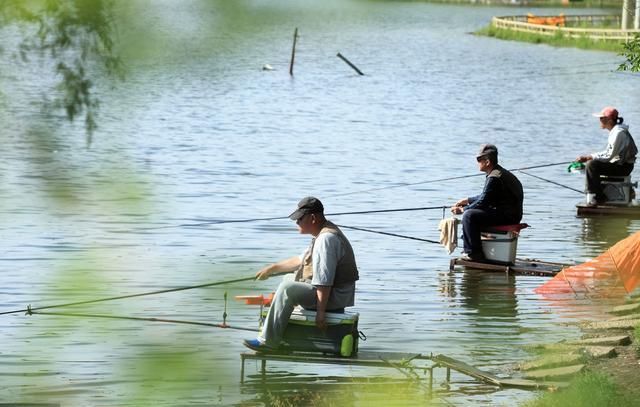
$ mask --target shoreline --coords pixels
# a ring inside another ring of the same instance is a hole
[[[555,392],[545,392],[520,405],[527,407],[563,406],[562,405],[628,407],[635,406],[640,398],[640,389],[638,375],[640,368],[640,323],[640,298],[636,298],[626,304],[610,311],[612,318],[603,322],[593,322],[580,325],[584,337],[581,341],[566,342],[545,346],[544,349],[556,349],[552,352],[547,352],[536,360],[552,360],[554,356],[558,362],[547,366],[548,372],[559,372],[568,365],[581,363],[583,367],[576,374],[570,375],[571,380],[567,386]],[[605,351],[596,356],[585,344],[598,341],[606,342],[607,338],[610,342]],[[582,353],[582,357],[575,359],[569,357],[573,351]],[[580,350],[577,344],[581,342],[584,348]],[[535,360],[524,364],[535,365]]]

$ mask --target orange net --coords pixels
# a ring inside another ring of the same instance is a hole
[[[565,268],[553,278],[535,289],[536,293],[546,296],[563,295],[576,295],[581,294],[596,297],[613,297],[622,296],[632,292],[640,283],[640,231],[619,242],[599,256],[582,264]]]

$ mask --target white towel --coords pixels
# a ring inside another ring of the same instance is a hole
[[[457,246],[457,229],[458,219],[453,217],[441,220],[439,224],[438,229],[441,233],[439,242],[446,248],[449,254],[453,253],[453,252]]]

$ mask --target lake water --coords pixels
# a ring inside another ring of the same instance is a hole
[[[95,85],[101,100],[99,127],[89,148],[81,123],[71,125],[57,113],[40,108],[53,83],[48,62],[25,65],[14,60],[8,46],[0,64],[0,115],[3,143],[0,165],[0,238],[0,311],[156,290],[250,276],[268,263],[300,253],[309,242],[290,221],[206,224],[212,220],[287,216],[302,196],[318,195],[329,213],[445,205],[481,190],[482,176],[430,184],[423,181],[477,173],[475,154],[481,142],[496,143],[506,169],[569,161],[579,154],[604,149],[606,136],[590,113],[608,105],[616,105],[638,138],[640,122],[640,83],[638,76],[614,72],[621,59],[616,54],[502,41],[468,34],[488,24],[492,16],[527,13],[554,14],[562,10],[450,6],[409,2],[327,1],[163,2],[138,0],[118,11],[123,23],[117,38],[128,70],[126,82],[102,81]],[[404,393],[403,376],[394,370],[270,363],[271,385],[260,385],[259,364],[247,363],[248,385],[239,385],[242,341],[252,333],[160,323],[14,314],[0,317],[0,402],[47,402],[65,405],[224,405],[423,404],[419,389]],[[580,336],[572,321],[603,317],[604,305],[584,301],[558,306],[532,293],[544,277],[509,277],[501,273],[449,272],[449,256],[439,245],[348,230],[360,269],[355,310],[361,314],[359,327],[367,336],[360,349],[446,354],[498,375],[517,375],[513,366],[531,356],[522,347]],[[638,220],[575,218],[575,206],[581,194],[517,173],[525,188],[525,221],[531,225],[519,240],[518,256],[561,262],[583,262],[640,228]],[[66,311],[221,322],[227,291],[228,324],[257,328],[258,310],[230,299],[236,295],[272,292],[280,280],[276,278],[263,282],[250,282],[77,307]],[[335,223],[436,240],[441,210],[333,217]],[[535,395],[521,390],[499,390],[454,374],[451,388],[441,387],[442,370],[435,382],[445,401],[457,405],[513,405]],[[580,190],[584,179],[559,164],[530,172]],[[293,78],[287,73],[294,27],[300,30]],[[340,51],[366,74],[360,77],[337,57]],[[16,32],[5,29],[2,43],[16,44]],[[601,12],[592,10],[564,10],[581,14]]]

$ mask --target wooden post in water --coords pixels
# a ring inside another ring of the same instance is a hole
[[[341,59],[357,72],[359,75],[364,76],[364,73],[363,73],[353,64],[345,57],[339,52],[337,53],[337,57],[339,57]]]
[[[294,35],[293,42],[291,58],[290,62],[289,71],[290,75],[293,76],[293,69],[295,57],[295,52],[298,35],[298,28],[296,27],[294,31]]]

